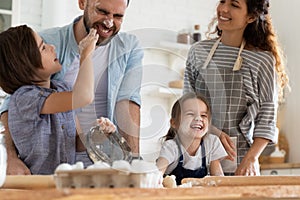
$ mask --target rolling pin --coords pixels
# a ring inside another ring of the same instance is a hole
[[[2,188],[9,189],[40,189],[51,188],[55,188],[55,185],[54,180],[52,175],[7,175],[3,186],[2,187]]]
[[[271,176],[207,176],[203,178],[185,178],[182,180],[182,184],[190,182],[193,186],[247,186],[268,185],[300,185],[300,176],[273,176],[269,175]]]

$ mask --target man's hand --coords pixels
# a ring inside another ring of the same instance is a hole
[[[1,118],[2,123],[5,129],[6,130],[1,133],[5,134],[6,147],[7,153],[7,175],[30,175],[31,173],[27,166],[25,165],[23,161],[21,161],[17,155],[16,149],[11,137],[8,126],[8,112],[4,112],[6,113],[2,113]]]
[[[31,175],[31,173],[27,166],[25,165],[23,161],[18,158],[14,157],[16,158],[9,158],[8,156],[7,165],[7,175]]]
[[[97,119],[97,123],[99,124],[100,128],[105,134],[109,134],[114,132],[116,131],[116,127],[108,118],[100,117],[101,118]]]

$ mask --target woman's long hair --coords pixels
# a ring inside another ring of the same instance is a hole
[[[253,22],[248,24],[244,32],[243,36],[248,46],[253,47],[260,50],[272,52],[276,62],[275,65],[278,79],[278,87],[279,101],[283,100],[284,87],[289,87],[289,81],[288,76],[286,72],[284,58],[282,50],[278,42],[276,34],[273,27],[271,18],[269,12],[269,0],[246,0],[247,8],[248,15],[255,17],[256,20]],[[209,25],[209,29],[206,35],[209,39],[214,33],[221,37],[222,31],[218,28],[217,21],[217,17],[214,17]]]
[[[198,99],[205,103],[206,107],[207,105],[207,110],[209,121],[210,124],[211,120],[211,109],[208,102],[205,98],[205,97],[198,93],[190,92],[185,94],[175,102],[172,108],[171,113],[171,119],[178,125],[180,124],[181,118],[181,113],[182,105],[186,100],[191,99]],[[177,134],[177,130],[171,126],[170,127],[167,134],[162,138],[166,140],[167,140],[175,138],[175,137]]]

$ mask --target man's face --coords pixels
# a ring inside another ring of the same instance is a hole
[[[115,35],[119,32],[127,6],[127,0],[86,0],[84,12],[84,22],[87,29],[93,28],[97,30],[99,37],[97,44],[102,44],[107,42]]]

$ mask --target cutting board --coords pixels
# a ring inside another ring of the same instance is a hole
[[[269,185],[300,185],[300,176],[207,176],[203,178],[186,178],[182,180],[182,183],[186,183],[191,182],[193,187],[194,186],[248,186]]]
[[[40,189],[51,188],[55,188],[55,185],[54,180],[52,175],[7,175],[3,186],[2,187],[2,188],[7,189]]]

